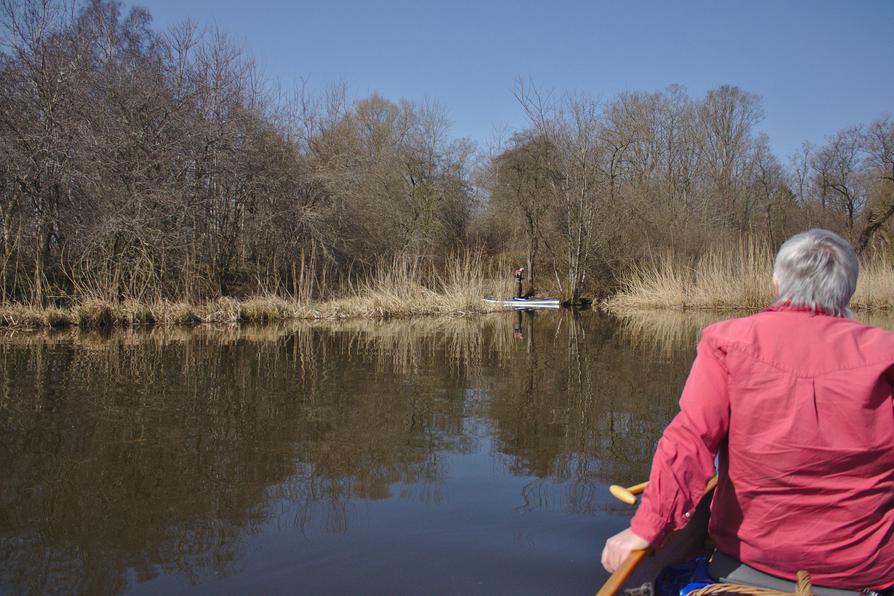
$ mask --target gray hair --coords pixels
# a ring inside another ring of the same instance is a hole
[[[849,317],[853,315],[847,306],[856,289],[859,265],[856,253],[847,241],[833,232],[822,229],[812,229],[793,236],[782,245],[775,258],[774,273],[779,285],[777,304],[788,303],[794,306],[804,307],[814,312],[820,309],[836,316]]]

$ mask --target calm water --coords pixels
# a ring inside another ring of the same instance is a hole
[[[503,313],[474,319],[291,325],[287,327],[170,329],[147,332],[7,334],[0,343],[0,591],[18,593],[86,593],[537,594],[589,594],[606,578],[598,560],[605,537],[624,527],[631,512],[607,495],[610,482],[633,483],[647,478],[650,455],[663,427],[670,420],[693,355],[697,329],[711,321],[670,316],[622,321],[593,313]]]

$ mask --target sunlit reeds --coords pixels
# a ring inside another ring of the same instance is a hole
[[[356,317],[379,318],[428,314],[465,314],[486,312],[493,309],[481,300],[484,296],[500,290],[500,284],[492,281],[491,270],[478,253],[468,252],[449,259],[442,271],[436,270],[429,262],[413,257],[400,256],[387,263],[380,263],[366,279],[349,290],[349,296],[322,304],[318,307],[323,318]]]
[[[77,323],[76,315],[73,311],[54,307],[46,308],[39,308],[26,305],[14,305],[0,307],[0,326],[5,327],[38,328],[52,328],[69,326]]]
[[[699,309],[708,310],[753,309],[772,302],[772,252],[767,248],[751,243],[744,243],[733,249],[718,249],[709,251],[693,262],[684,260],[667,253],[649,262],[632,267],[622,278],[619,291],[604,304],[612,310],[639,309]]]
[[[894,309],[894,268],[880,257],[875,259],[868,259],[862,263],[856,291],[851,301],[851,307],[862,311],[887,310]]]
[[[327,299],[312,301],[310,291],[299,288],[292,295],[262,294],[241,299],[226,297],[204,302],[172,301],[160,300],[149,302],[134,300],[113,301],[90,294],[67,308],[50,307],[46,308],[16,304],[0,306],[0,327],[43,328],[76,325],[85,328],[101,328],[180,324],[187,325],[206,323],[262,323],[295,319],[385,318],[421,315],[446,315],[457,316],[492,311],[494,307],[482,301],[485,295],[510,295],[511,277],[505,273],[509,268],[500,259],[486,259],[480,252],[468,251],[447,258],[437,266],[429,259],[404,256],[381,262],[364,276],[339,288],[333,285],[323,287],[319,279],[326,279],[311,272],[307,277],[315,279],[314,291]]]
[[[619,291],[602,304],[610,310],[618,312],[630,310],[659,309],[729,311],[753,311],[773,303],[772,268],[774,254],[768,246],[753,242],[743,242],[736,246],[709,250],[696,260],[684,260],[668,254],[631,268],[622,278]],[[863,259],[856,292],[851,301],[851,307],[856,310],[886,310],[894,308],[894,268],[880,257]]]

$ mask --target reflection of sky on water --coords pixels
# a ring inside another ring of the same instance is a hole
[[[154,581],[131,585],[131,592],[148,594],[185,592],[214,593],[248,593],[288,591],[285,586],[300,586],[301,592],[317,594],[363,592],[363,586],[386,586],[389,593],[550,593],[560,586],[563,593],[588,593],[603,577],[594,558],[595,536],[614,531],[623,523],[623,515],[600,521],[591,514],[569,513],[562,506],[566,486],[546,480],[515,476],[493,461],[491,441],[483,441],[474,453],[446,455],[446,474],[434,500],[424,487],[398,483],[392,486],[392,498],[373,500],[352,500],[344,510],[345,526],[336,531],[326,526],[325,506],[310,514],[311,526],[302,526],[301,519],[308,515],[302,506],[284,498],[268,504],[269,519],[256,533],[243,537],[238,561],[228,575],[204,577],[197,586],[181,576],[163,576]],[[534,507],[522,497],[533,483],[542,494]],[[613,507],[603,483],[592,486],[605,507]]]

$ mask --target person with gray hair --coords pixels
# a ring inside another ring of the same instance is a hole
[[[817,594],[855,594],[864,590],[888,594],[894,587],[894,343],[894,333],[856,322],[848,306],[856,288],[859,259],[847,241],[829,230],[812,229],[789,238],[777,252],[773,273],[776,301],[759,314],[717,323],[704,329],[693,365],[681,397],[679,413],[665,430],[657,448],[648,486],[629,528],[607,540],[601,560],[608,571],[615,571],[632,551],[660,543],[670,533],[686,525],[718,463],[718,484],[711,503],[710,533],[716,547],[709,569],[713,577],[792,592],[797,571],[809,571]]]
[[[777,293],[777,304],[784,303],[805,307],[815,312],[819,310],[838,316],[852,317],[848,304],[856,289],[859,265],[856,253],[848,242],[833,232],[821,229],[812,229],[796,235],[785,242],[778,251],[774,264],[774,283]]]

